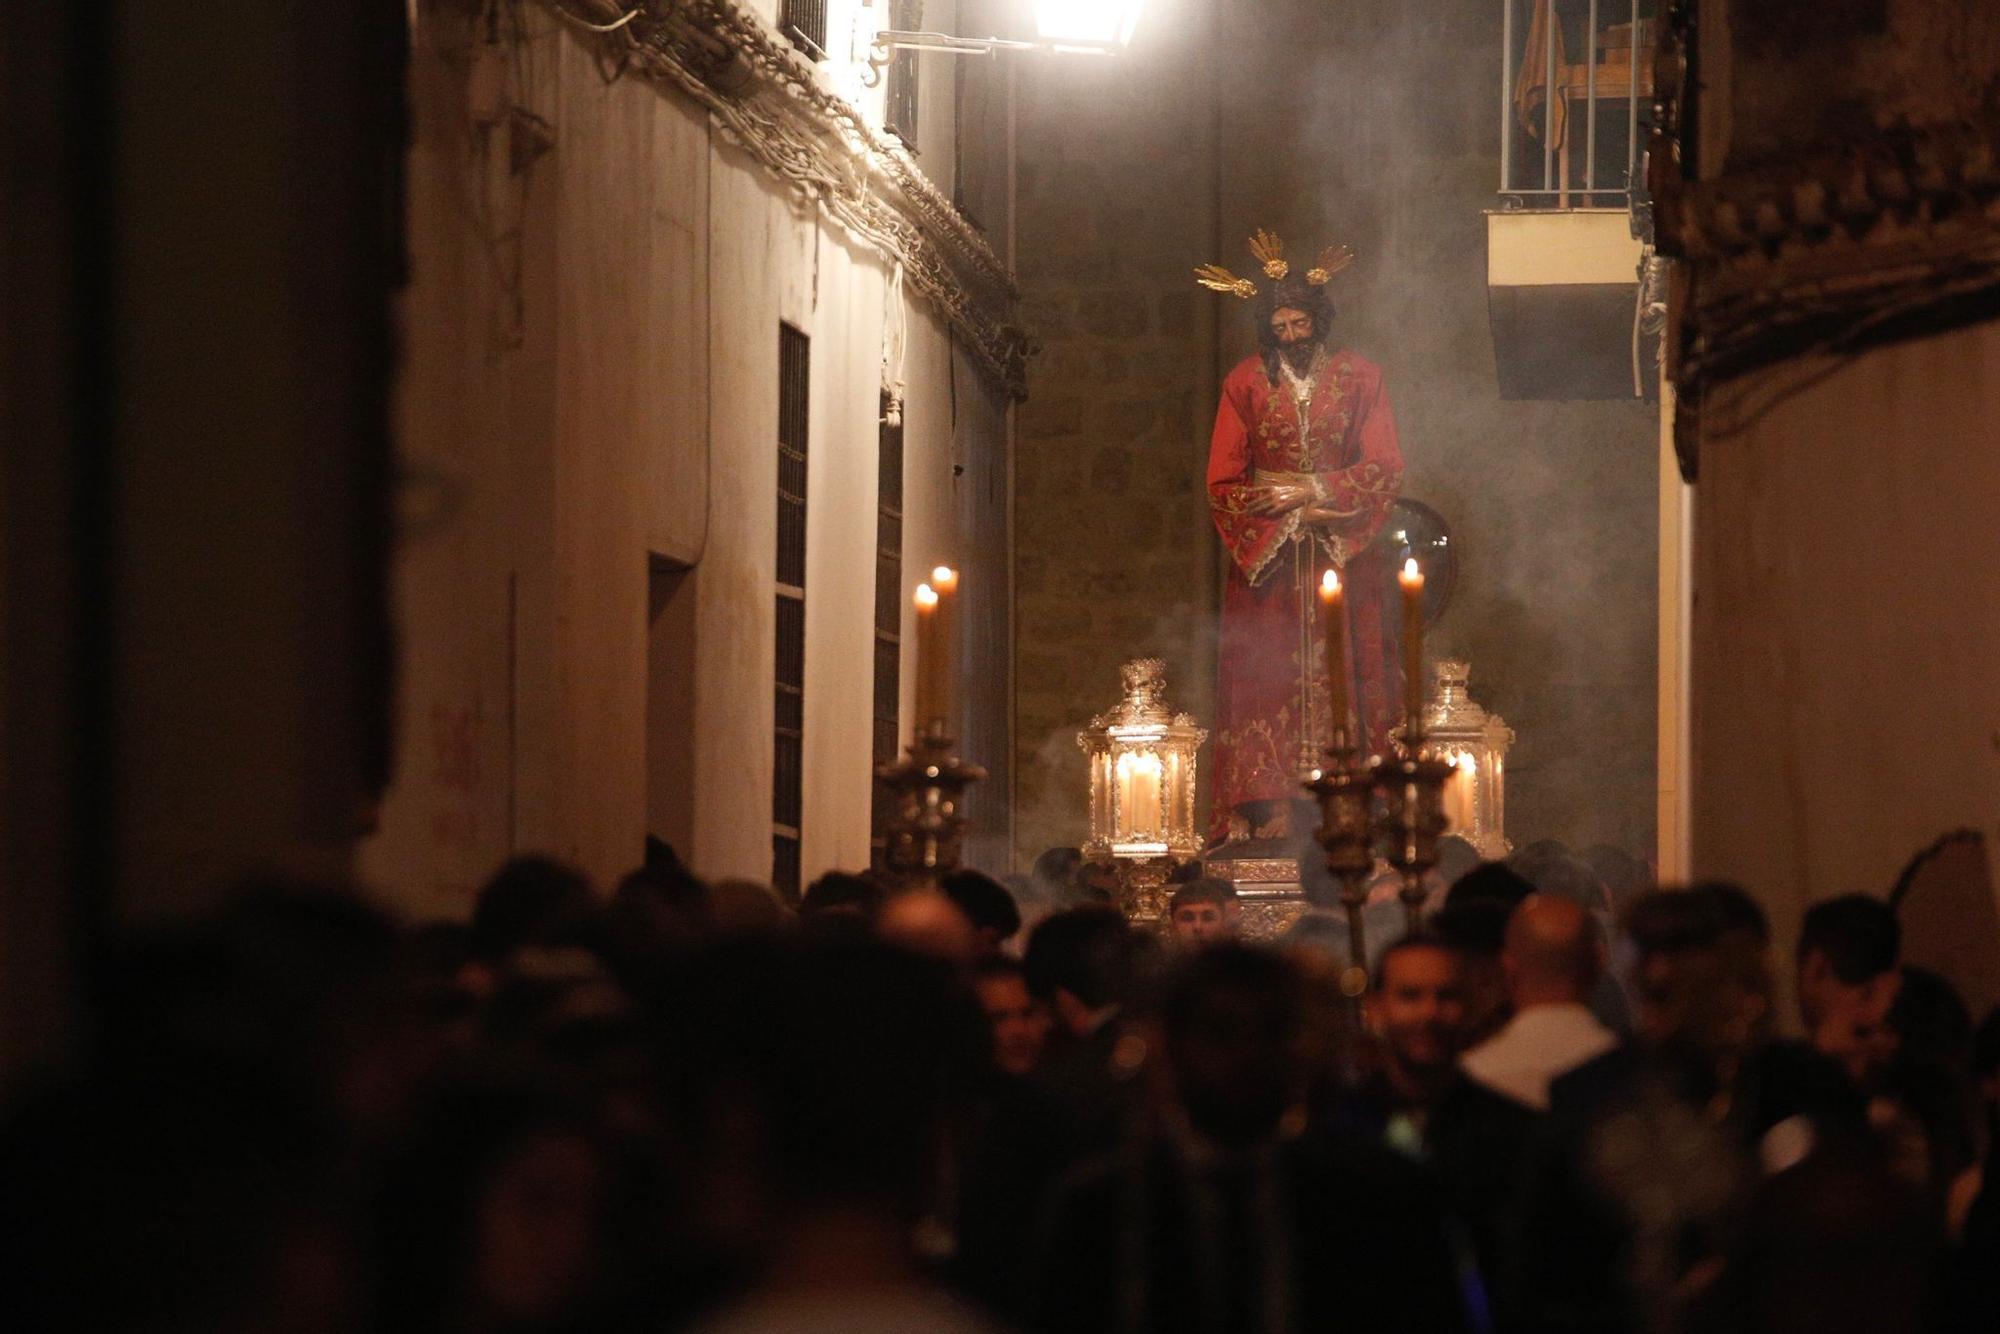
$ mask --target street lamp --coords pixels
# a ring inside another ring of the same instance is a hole
[[[1130,46],[1144,0],[1036,0],[1036,23],[1039,39],[1066,49],[1072,44],[1093,49],[1121,49]]]
[[[880,29],[873,36],[864,81],[870,87],[877,85],[894,51],[900,50],[982,56],[1004,51],[1032,51],[1105,55],[1118,54],[1130,45],[1145,0],[1035,0],[1036,39],[970,38],[932,31]]]

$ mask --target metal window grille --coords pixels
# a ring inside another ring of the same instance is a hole
[[[884,124],[912,153],[918,152],[919,53],[901,49],[893,55],[886,74]],[[889,10],[892,26],[904,32],[922,29],[922,0],[894,0]]]
[[[805,626],[807,445],[810,341],[804,333],[781,324],[779,346],[779,381],[776,585],[775,595],[776,645],[774,697],[773,832],[773,887],[794,901],[799,892],[803,790],[802,751]]]
[[[779,32],[816,62],[826,57],[827,23],[827,0],[783,0],[779,14]]]
[[[889,420],[889,397],[884,393],[878,440],[878,507],[876,541],[876,601],[874,663],[873,759],[877,765],[893,761],[899,748],[900,636],[902,597],[903,426]],[[892,811],[888,789],[877,783],[873,796],[873,843],[879,859],[885,845],[883,834]]]
[[[1651,120],[1654,37],[1657,0],[1502,0],[1502,71],[1500,94],[1500,192],[1518,206],[1545,208],[1624,206],[1643,190],[1645,135]]]

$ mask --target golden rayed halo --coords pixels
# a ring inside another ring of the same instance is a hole
[[[1325,284],[1331,277],[1340,272],[1354,262],[1355,253],[1345,244],[1328,247],[1321,251],[1314,265],[1306,274],[1307,282],[1316,286]]]
[[[1248,299],[1255,295],[1257,288],[1252,281],[1238,278],[1228,270],[1218,265],[1211,264],[1198,267],[1194,270],[1199,284],[1217,292],[1234,295],[1242,299]]]
[[[1260,264],[1266,277],[1274,282],[1286,279],[1291,267],[1284,257],[1284,244],[1276,234],[1260,228],[1250,239],[1249,246],[1252,255]],[[1259,289],[1253,280],[1238,277],[1220,265],[1208,264],[1197,267],[1194,272],[1199,284],[1211,290],[1245,299],[1253,297]],[[1345,244],[1325,247],[1318,255],[1313,266],[1304,275],[1306,282],[1314,286],[1323,285],[1354,262],[1356,255]]]
[[[1274,281],[1282,280],[1289,272],[1289,265],[1285,259],[1283,242],[1277,235],[1260,228],[1250,240],[1249,247],[1254,257],[1259,260],[1266,276]]]

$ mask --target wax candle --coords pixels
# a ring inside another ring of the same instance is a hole
[[[1129,791],[1131,816],[1130,835],[1135,841],[1157,841],[1162,835],[1162,813],[1161,790],[1162,764],[1157,754],[1141,753],[1127,757],[1133,760],[1129,773]]]
[[[1403,625],[1403,660],[1405,682],[1406,716],[1412,722],[1421,718],[1424,695],[1422,679],[1423,653],[1423,601],[1424,577],[1414,557],[1407,559],[1399,576],[1402,599]]]
[[[1447,821],[1447,832],[1469,836],[1476,828],[1476,760],[1470,753],[1461,753],[1455,760],[1443,794],[1444,811]]]
[[[936,676],[938,653],[937,643],[939,596],[929,584],[920,583],[915,590],[914,599],[916,611],[916,694],[915,725],[917,734],[921,736],[936,716]]]
[[[937,653],[935,693],[933,699],[936,718],[945,720],[947,733],[952,731],[957,679],[956,665],[959,573],[951,567],[940,565],[932,571],[930,585],[938,597],[936,620]]]
[[[1115,805],[1114,841],[1131,842],[1134,838],[1133,765],[1134,756],[1129,752],[1118,754],[1115,766]]]
[[[1329,693],[1331,726],[1336,736],[1349,725],[1349,702],[1345,644],[1346,622],[1344,590],[1337,570],[1328,569],[1324,574],[1319,592]]]

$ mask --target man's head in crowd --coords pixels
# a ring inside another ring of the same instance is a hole
[[[800,914],[803,919],[817,922],[844,919],[865,925],[872,924],[888,898],[884,887],[872,877],[840,871],[828,871],[810,884],[801,898]]]
[[[1033,870],[1034,878],[1045,886],[1054,902],[1060,907],[1094,904],[1116,904],[1117,874],[1114,867],[1106,863],[1085,861],[1080,850],[1074,847],[1055,847],[1046,850],[1037,857]]]
[[[1558,840],[1547,839],[1532,843],[1509,857],[1508,864],[1540,893],[1568,899],[1591,912],[1610,912],[1610,895],[1590,864]]]
[[[1884,1021],[1894,996],[1901,940],[1900,926],[1893,909],[1883,901],[1861,894],[1848,894],[1814,904],[1805,915],[1796,953],[1796,979],[1801,1018],[1809,1038],[1831,1054],[1867,1041]]]
[[[1193,1128],[1210,1139],[1235,1147],[1270,1139],[1303,1096],[1305,1077],[1304,1017],[1298,976],[1282,956],[1224,941],[1200,952],[1181,966],[1163,1001],[1162,1016],[1167,1063],[1181,1106]]]
[[[589,881],[574,867],[547,857],[522,854],[505,862],[479,892],[472,916],[473,939],[480,954],[488,960],[500,959],[525,946],[554,946],[574,943],[593,918],[597,907]]]
[[[1459,951],[1440,937],[1419,931],[1390,944],[1377,961],[1367,1008],[1369,1025],[1382,1042],[1390,1079],[1407,1093],[1430,1092],[1450,1077],[1461,1049],[1465,1010],[1461,986],[1462,962]]]
[[[1237,929],[1239,913],[1238,895],[1233,885],[1221,879],[1203,878],[1189,881],[1179,886],[1169,900],[1169,926],[1174,939],[1183,945],[1198,946],[1233,937]]]
[[[1084,861],[1078,869],[1078,885],[1076,902],[1086,905],[1116,906],[1119,901],[1119,876],[1116,866],[1108,861]]]
[[[1635,1037],[1649,1045],[1676,1048],[1699,1060],[1718,1064],[1739,1056],[1761,1038],[1768,1011],[1767,972],[1760,967],[1761,913],[1734,887],[1709,885],[1689,889],[1648,891],[1633,902],[1624,919],[1624,930],[1633,952],[1632,981],[1636,1006]]]
[[[1060,901],[1066,901],[1068,896],[1073,894],[1079,869],[1083,860],[1081,850],[1075,847],[1052,847],[1043,851],[1035,860],[1031,874],[1048,889],[1050,893]]]
[[[877,918],[876,931],[881,939],[906,950],[959,967],[969,967],[981,958],[978,932],[968,916],[951,897],[937,890],[921,888],[898,893],[887,900]]]
[[[1513,1011],[1501,957],[1511,910],[1508,905],[1494,900],[1476,898],[1451,902],[1430,921],[1430,931],[1456,950],[1460,961],[1459,989],[1464,1011],[1460,1041],[1465,1046],[1472,1046],[1499,1031]]]
[[[730,1026],[753,1035],[750,1051],[723,1051],[723,1058],[740,1068],[767,1141],[760,1170],[771,1170],[787,1210],[833,1208],[849,1219],[859,1210],[883,1211],[904,1227],[927,1199],[942,1113],[977,1064],[979,1018],[942,964],[878,942],[834,939],[801,949],[769,953],[752,1013],[734,1018]]]
[[[1067,910],[1045,919],[1031,935],[1024,957],[1024,971],[1032,991],[1049,1005],[1055,1017],[1072,1036],[1085,1036],[1095,1031],[1114,1015],[1127,998],[1136,951],[1135,936],[1123,914],[1111,907],[1087,906]]]
[[[978,957],[988,959],[998,956],[1002,948],[1021,928],[1022,916],[1013,896],[1001,883],[978,871],[967,869],[954,872],[944,877],[941,886],[943,892],[965,915],[973,927]]]
[[[1750,1043],[1768,1038],[1774,1019],[1772,998],[1774,982],[1771,958],[1771,931],[1767,914],[1742,887],[1724,882],[1706,882],[1693,887],[1686,892],[1703,897],[1717,917],[1724,980],[1733,998],[1735,1025],[1743,1042]]]
[[[1523,901],[1507,920],[1501,962],[1512,1003],[1516,1011],[1547,1005],[1582,1005],[1588,1002],[1603,964],[1603,945],[1591,917],[1579,906],[1567,900],[1537,894]]]
[[[1621,911],[1640,894],[1653,887],[1652,871],[1648,864],[1620,848],[1607,844],[1596,844],[1585,849],[1581,856],[1604,887],[1614,911]]]
[[[1446,907],[1470,901],[1491,901],[1510,909],[1535,892],[1535,886],[1504,861],[1487,861],[1479,863],[1452,881],[1446,895]]]
[[[1047,1006],[1032,994],[1022,965],[999,957],[979,964],[972,977],[977,999],[991,1029],[993,1062],[1001,1072],[1016,1077],[1031,1074],[1039,1064],[1052,1022]]]
[[[1482,860],[1476,846],[1460,835],[1446,835],[1439,839],[1437,849],[1437,863],[1433,872],[1442,885],[1449,887],[1479,866]]]

